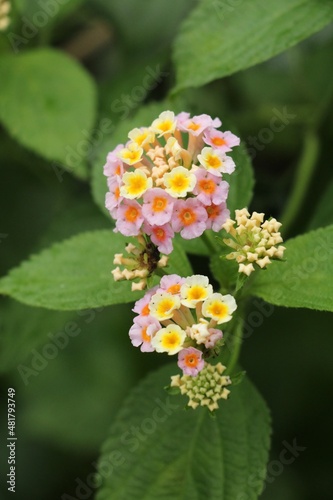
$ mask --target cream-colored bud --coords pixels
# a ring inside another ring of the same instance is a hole
[[[137,283],[133,282],[131,288],[132,291],[140,291],[145,289],[147,284],[146,281],[147,280],[142,280]]]
[[[251,219],[257,221],[260,225],[263,221],[264,217],[264,213],[261,213],[253,212],[251,216]]]
[[[285,247],[281,245],[277,248],[276,254],[275,252],[275,257],[278,258],[283,258],[284,252],[286,248],[287,247]]]
[[[131,243],[129,243],[125,248],[128,254],[129,253],[135,253],[133,254],[139,253],[139,252],[136,246]]]
[[[227,220],[222,226],[222,228],[228,232],[228,233],[231,232],[232,229],[234,229],[235,221],[231,219],[227,219]]]
[[[264,254],[266,253],[266,249],[265,246],[258,246],[255,250],[255,251],[259,256]]]
[[[145,278],[147,277],[149,273],[147,269],[138,269],[134,271],[135,278]]]
[[[119,267],[118,267],[111,271],[111,273],[113,276],[115,281],[119,281],[123,279],[124,279],[122,272]]]
[[[179,374],[177,375],[171,376],[171,387],[175,387],[180,385],[180,376]]]
[[[247,256],[246,254],[247,259],[249,262],[253,262],[257,260],[258,258],[258,254],[256,253],[247,252]]]
[[[236,227],[236,232],[239,236],[240,235],[247,232],[247,227],[246,229],[245,225],[240,225]]]
[[[266,255],[270,256],[268,257],[272,257],[276,256],[277,248],[274,246],[272,246],[272,247],[266,250]]]
[[[123,254],[119,253],[121,254],[115,254],[114,257],[113,264],[118,265],[122,265]]]
[[[126,280],[130,280],[135,278],[135,276],[134,272],[127,269],[124,269],[122,273]]]
[[[166,267],[167,266],[169,257],[165,255],[163,255],[158,262],[157,267],[162,268]]]

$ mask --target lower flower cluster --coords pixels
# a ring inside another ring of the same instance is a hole
[[[230,383],[230,379],[220,378],[222,364],[214,366],[204,361],[217,352],[222,343],[223,332],[217,326],[230,321],[233,313],[237,307],[235,300],[232,296],[215,293],[207,277],[202,275],[195,275],[185,278],[175,275],[163,276],[159,285],[148,291],[143,298],[137,301],[133,310],[137,315],[131,328],[129,334],[132,344],[145,352],[167,353],[169,355],[178,355],[178,365],[183,372],[183,377],[178,379],[181,392],[189,394],[190,400],[189,405],[194,408],[200,404],[207,405],[211,410],[217,407],[216,401],[227,396],[228,392],[224,387]],[[173,378],[173,386],[177,382]]]

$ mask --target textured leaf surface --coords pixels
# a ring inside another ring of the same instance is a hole
[[[196,87],[264,61],[283,51],[321,29],[333,19],[333,5],[331,0],[281,0],[277,2],[273,0],[257,0],[233,2],[222,0],[203,0],[192,12],[183,25],[175,44],[174,54],[177,76],[175,91],[190,87]]]
[[[23,145],[49,160],[53,160],[68,168],[79,177],[87,177],[87,170],[85,164],[85,157],[90,144],[88,140],[95,118],[95,89],[92,80],[82,67],[63,53],[48,49],[41,49],[16,55],[6,55],[1,58],[0,71],[0,119],[13,137]]]
[[[143,293],[131,292],[130,282],[115,282],[111,274],[113,267],[113,257],[115,253],[121,253],[130,239],[114,233],[110,230],[101,230],[81,234],[57,244],[39,254],[33,256],[0,280],[0,293],[6,294],[28,305],[63,310],[72,310],[131,302],[138,299]],[[186,276],[192,273],[191,266],[181,246],[177,245],[169,261],[168,272]]]
[[[275,305],[290,307],[303,307],[312,309],[333,311],[333,224],[324,229],[319,229],[290,240],[285,244],[286,248],[285,254],[286,262],[273,262],[266,271],[258,273],[250,289],[252,293]]]
[[[100,473],[105,478],[105,467],[115,460],[112,474],[105,479],[95,500],[157,500],[234,500],[245,495],[250,500],[257,499],[262,487],[269,447],[270,421],[266,405],[252,384],[247,379],[236,387],[232,387],[229,401],[223,401],[215,419],[211,418],[207,409],[183,410],[187,398],[180,396],[170,396],[161,388],[169,383],[170,375],[175,373],[175,367],[169,365],[150,375],[133,391],[121,409],[111,429],[110,436],[103,447],[100,462]]]

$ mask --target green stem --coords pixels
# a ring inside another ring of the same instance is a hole
[[[315,132],[311,129],[306,132],[303,149],[297,168],[294,184],[289,201],[288,201],[283,214],[281,218],[283,234],[285,235],[289,230],[300,210],[307,192],[317,161],[319,153],[319,141]]]
[[[233,371],[238,361],[240,353],[242,342],[243,320],[239,319],[234,330],[232,334],[233,346],[232,352],[228,361],[227,365],[227,369],[226,373],[230,375]]]

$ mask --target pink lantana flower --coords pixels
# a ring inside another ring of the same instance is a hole
[[[141,346],[140,349],[142,352],[151,352],[155,350],[151,344],[151,338],[157,331],[161,329],[161,325],[156,319],[149,316],[141,316],[136,319],[129,331],[129,335],[132,343],[135,347]]]
[[[223,225],[230,216],[230,211],[226,207],[226,203],[222,203],[218,205],[212,204],[209,206],[205,207],[207,212],[208,218],[206,224],[207,229],[211,229],[216,232],[220,231]]]
[[[225,155],[222,151],[208,147],[204,147],[202,150],[200,155],[198,155],[198,159],[201,165],[209,172],[217,176],[222,176],[223,173],[231,174],[235,169],[235,164],[233,160],[229,157]]]
[[[149,303],[151,298],[156,292],[159,288],[159,286],[155,286],[147,291],[143,297],[137,301],[135,303],[134,308],[131,310],[136,313],[140,316],[149,316],[150,314]],[[134,317],[134,322],[137,321],[138,317]]]
[[[186,112],[175,115],[173,111],[165,110],[148,126],[134,129],[128,132],[128,142],[121,144],[108,154],[104,172],[108,179],[108,193],[105,200],[106,206],[116,222],[115,232],[119,231],[126,236],[137,236],[140,249],[135,254],[139,264],[134,269],[132,263],[127,264],[123,258],[122,266],[131,266],[120,272],[117,268],[113,278],[133,280],[140,277],[140,282],[135,284],[135,288],[146,286],[148,278],[153,274],[157,267],[166,267],[167,259],[156,261],[156,245],[160,252],[168,253],[172,251],[172,240],[174,233],[179,232],[184,239],[191,239],[200,236],[206,228],[206,222],[209,218],[208,227],[216,230],[221,219],[207,213],[204,207],[220,206],[219,215],[224,211],[228,193],[228,184],[223,175],[233,173],[236,164],[224,153],[239,143],[239,139],[230,132],[221,132],[215,128],[221,126],[221,120],[205,114],[193,116]]]
[[[203,139],[205,143],[214,148],[218,149],[223,152],[227,152],[231,151],[234,146],[238,146],[240,143],[240,139],[229,131],[222,132],[213,128],[209,128],[204,131]]]
[[[212,127],[217,127],[221,126],[221,122],[218,118],[212,119],[209,115],[205,114],[201,114],[190,118],[189,116],[186,120],[185,116],[181,116],[180,120],[178,119],[177,123],[180,130],[190,133],[195,136],[198,136],[204,132],[207,128]]]
[[[152,226],[146,223],[145,223],[143,227],[145,233],[149,235],[151,240],[157,247],[160,252],[167,255],[171,253],[173,249],[173,245],[172,240],[174,236],[174,232],[170,224],[165,224],[161,226]]]
[[[202,358],[202,352],[194,347],[190,347],[181,350],[178,355],[178,365],[183,371],[184,375],[196,376],[204,367],[204,361]]]
[[[211,174],[208,172],[198,168],[195,172],[197,182],[193,192],[197,195],[197,199],[205,205],[210,205],[213,203],[217,205],[226,201],[227,197],[228,197],[229,185],[226,181],[222,181],[221,178]]]
[[[137,201],[133,200],[124,200],[118,209],[117,214],[116,229],[124,235],[129,236],[137,236],[144,220],[142,213],[141,205]]]
[[[182,237],[185,239],[191,239],[199,236],[206,230],[206,222],[208,218],[207,212],[201,203],[195,199],[191,198],[185,200],[179,200],[175,202],[174,217],[171,222],[173,228],[175,232],[180,232]]]
[[[162,189],[160,188],[152,188],[144,193],[143,200],[142,213],[147,222],[152,225],[156,225],[161,226],[169,222],[171,219],[173,211],[174,202],[173,198]]]
[[[207,349],[213,348],[219,340],[223,337],[223,333],[221,330],[217,329],[210,328],[209,330],[208,328],[209,336],[205,339],[204,344]]]
[[[115,177],[111,177],[109,178],[108,179],[108,183],[109,191],[106,195],[105,204],[106,207],[109,211],[112,217],[116,218],[117,214],[117,210],[119,205],[123,199],[123,198],[120,194],[120,189],[119,178]]]

